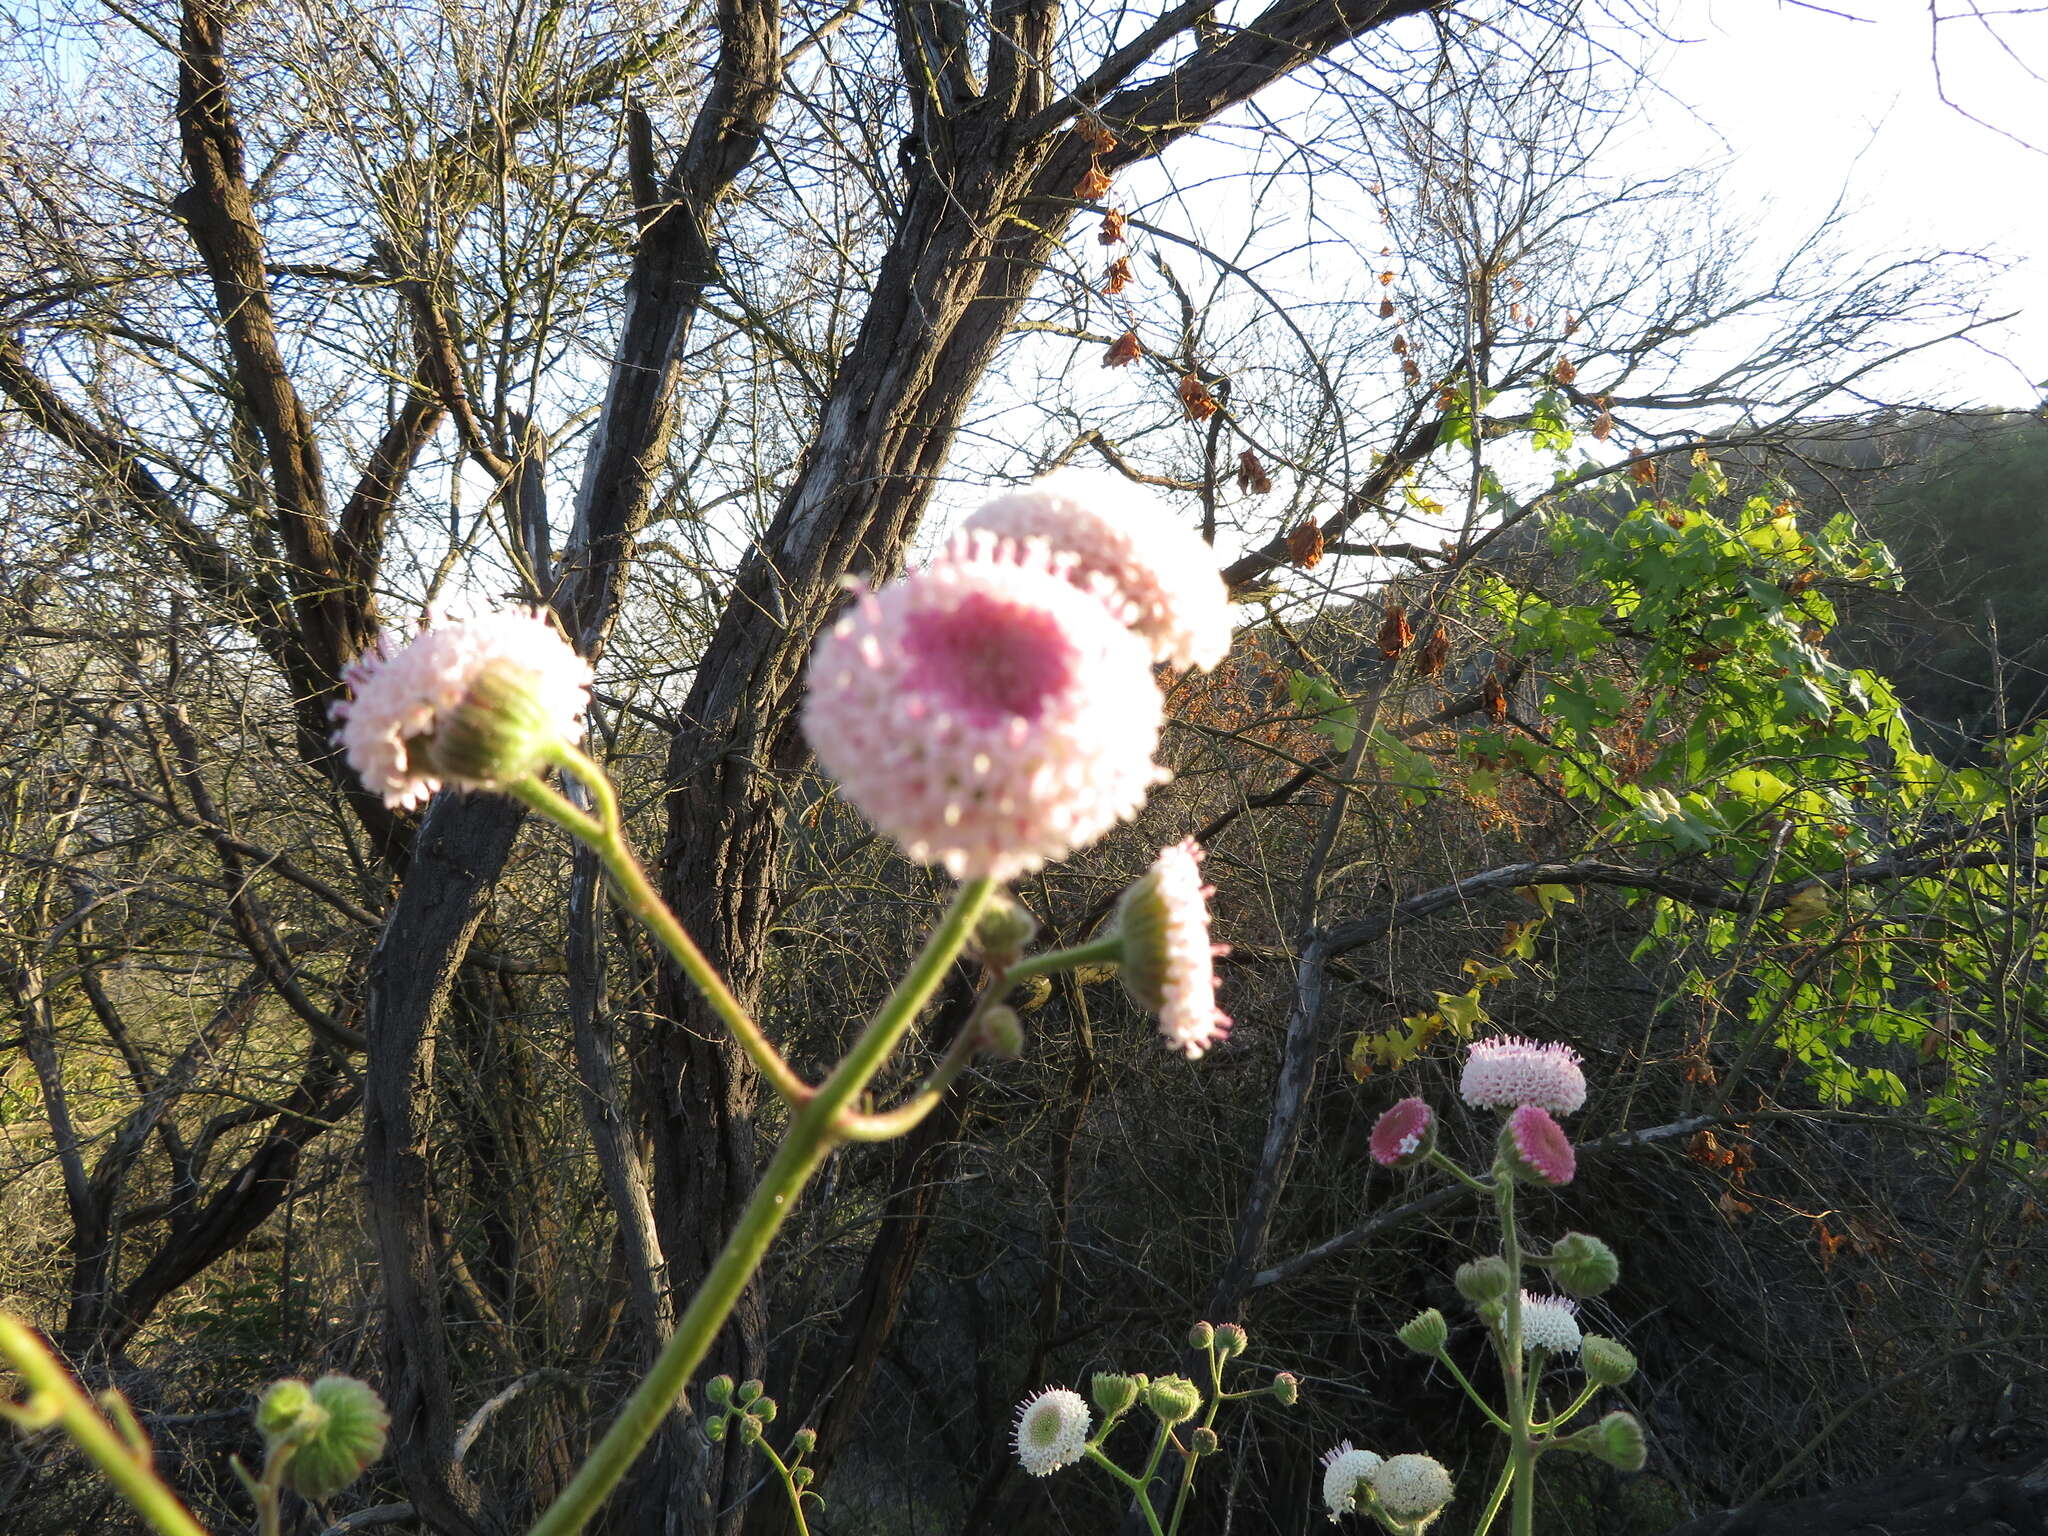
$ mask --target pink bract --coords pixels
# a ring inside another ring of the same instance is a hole
[[[1569,1114],[1583,1106],[1587,1087],[1577,1052],[1562,1044],[1541,1044],[1519,1037],[1472,1043],[1461,1079],[1460,1092],[1467,1104],[1475,1108],[1509,1109],[1533,1103],[1555,1114]]]
[[[447,781],[463,788],[495,788],[503,779],[452,774],[432,760],[432,741],[465,707],[494,708],[514,702],[533,745],[576,739],[589,698],[593,670],[538,611],[516,608],[463,619],[434,621],[407,643],[387,632],[344,670],[343,681],[352,696],[331,706],[338,728],[333,738],[367,788],[393,808],[410,809],[424,803]]]
[[[1570,1183],[1575,1175],[1575,1151],[1565,1132],[1545,1110],[1535,1105],[1524,1105],[1509,1116],[1503,1141],[1518,1174],[1547,1185],[1560,1186]]]
[[[1144,646],[1124,625],[1116,595],[1075,584],[1070,561],[1035,543],[1021,546],[984,533],[956,541],[941,559],[874,592],[860,591],[850,611],[820,641],[811,660],[802,724],[822,766],[856,807],[918,862],[941,865],[957,878],[1013,879],[1085,846],[1135,811],[1165,774],[1153,762],[1164,710]]]
[[[1370,1134],[1369,1151],[1374,1161],[1386,1167],[1405,1167],[1420,1159],[1429,1150],[1435,1118],[1432,1108],[1421,1097],[1409,1097],[1398,1102],[1379,1116]]]
[[[1228,653],[1232,629],[1228,594],[1211,547],[1149,491],[1117,476],[1064,470],[991,501],[970,516],[963,528],[1017,540],[1043,539],[1055,550],[1073,554],[1076,579],[1106,578],[1134,609],[1129,622],[1151,647],[1154,659],[1178,667],[1213,668]]]
[[[1226,1037],[1232,1021],[1216,1007],[1213,959],[1228,949],[1211,943],[1207,900],[1215,891],[1203,884],[1198,867],[1204,853],[1191,838],[1163,849],[1143,877],[1129,888],[1119,902],[1119,921],[1124,947],[1118,976],[1137,1003],[1157,1015],[1162,1036],[1192,1060]]]

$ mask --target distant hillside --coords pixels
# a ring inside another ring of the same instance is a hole
[[[1793,449],[1747,465],[1758,478],[1770,471],[1790,482],[1817,513],[1846,507],[1892,547],[1907,581],[1900,597],[1856,602],[1835,643],[1844,657],[1888,675],[1926,728],[1930,747],[1967,756],[1973,743],[1996,731],[2001,705],[2008,722],[2018,723],[2048,714],[2048,415],[2023,412],[1916,412],[1836,421],[1815,426]]]

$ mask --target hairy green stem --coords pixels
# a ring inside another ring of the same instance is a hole
[[[1007,975],[984,990],[944,1054],[906,1102],[883,1111],[862,1112],[850,1109],[842,1115],[835,1131],[850,1141],[881,1141],[907,1134],[937,1107],[949,1087],[969,1065],[980,1046],[980,1025],[988,1010],[1008,993],[1010,985]]]
[[[843,1112],[864,1092],[969,940],[996,883],[984,878],[965,884],[913,967],[826,1081],[803,1102],[735,1228],[647,1376],[622,1407],[617,1418],[568,1485],[531,1528],[528,1536],[575,1536],[614,1489],[675,1404],[758,1267],[805,1184],[839,1140],[835,1128]]]
[[[55,1424],[108,1476],[120,1493],[159,1536],[208,1536],[175,1493],[156,1476],[146,1445],[127,1439],[98,1409],[70,1373],[26,1323],[0,1313],[0,1356],[20,1377],[26,1390],[21,1403],[0,1402],[0,1414],[27,1432]]]
[[[1168,1536],[1177,1533],[1190,1495],[1199,1455],[1192,1447],[1193,1435],[1186,1451],[1180,1481],[1167,1525]],[[1212,1341],[1207,1351],[1211,1389],[1200,1426],[1213,1432],[1213,1423],[1225,1395],[1222,1388],[1222,1361],[1219,1347]]]
[[[1495,1427],[1506,1433],[1512,1433],[1511,1425],[1483,1397],[1446,1352],[1441,1352],[1434,1358],[1446,1367],[1470,1399]]]
[[[1534,1456],[1530,1426],[1532,1393],[1526,1386],[1522,1343],[1522,1256],[1514,1210],[1515,1179],[1507,1168],[1497,1162],[1495,1172],[1497,1206],[1502,1229],[1503,1255],[1511,1273],[1503,1327],[1502,1364],[1510,1417],[1510,1473],[1512,1480],[1511,1536],[1533,1536],[1534,1502]]]
[[[626,840],[617,797],[601,766],[573,746],[563,742],[556,748],[555,765],[578,780],[590,794],[597,815],[586,815],[536,776],[509,787],[507,792],[588,844],[599,856],[623,904],[660,941],[776,1092],[793,1110],[808,1101],[814,1090],[787,1064],[654,888]]]
[[[1513,1483],[1515,1462],[1511,1458],[1504,1466],[1474,1531],[1474,1536],[1488,1536]]]
[[[1114,930],[1107,935],[1080,945],[1023,958],[1006,970],[1004,979],[1011,987],[1036,975],[1064,972],[1085,965],[1120,961],[1123,953],[1122,932]]]
[[[1151,1536],[1166,1536],[1150,1503],[1146,1487],[1147,1481],[1124,1471],[1092,1442],[1085,1451],[1088,1458],[1100,1465],[1131,1490]]]

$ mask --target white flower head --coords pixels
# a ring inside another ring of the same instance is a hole
[[[1563,1296],[1540,1296],[1525,1290],[1522,1294],[1522,1341],[1525,1351],[1541,1349],[1554,1354],[1573,1354],[1579,1351],[1582,1341],[1581,1329],[1576,1317],[1576,1303]]]
[[[1373,1490],[1388,1512],[1398,1519],[1411,1521],[1432,1517],[1453,1498],[1453,1484],[1447,1469],[1433,1458],[1420,1454],[1403,1454],[1386,1459],[1375,1470],[1372,1478]]]
[[[1371,1479],[1382,1459],[1373,1452],[1354,1448],[1349,1441],[1344,1441],[1323,1456],[1323,1500],[1331,1521],[1335,1522],[1344,1514],[1358,1512],[1358,1493]]]
[[[1068,1389],[1044,1389],[1020,1404],[1014,1437],[1015,1450],[1021,1466],[1033,1476],[1046,1476],[1082,1458],[1093,1423],[1089,1408],[1080,1395]]]

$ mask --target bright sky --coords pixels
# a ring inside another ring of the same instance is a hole
[[[1654,143],[1667,155],[1676,136],[1706,160],[1730,156],[1724,186],[1742,203],[1768,199],[1789,217],[1820,212],[1847,186],[1862,240],[1872,249],[1934,245],[1957,250],[1996,248],[2018,263],[1997,284],[1991,313],[2023,309],[2001,340],[2012,361],[1953,347],[1916,377],[1931,397],[2021,407],[2038,401],[2048,374],[2048,11],[2033,0],[1979,0],[1996,34],[1967,11],[1969,0],[1933,0],[1943,15],[1937,52],[1928,0],[1817,0],[1830,10],[1767,0],[1680,0],[1665,15],[1677,45],[1665,48],[1653,75],[1668,97],[1655,114]],[[1942,102],[1938,78],[1954,106]]]

